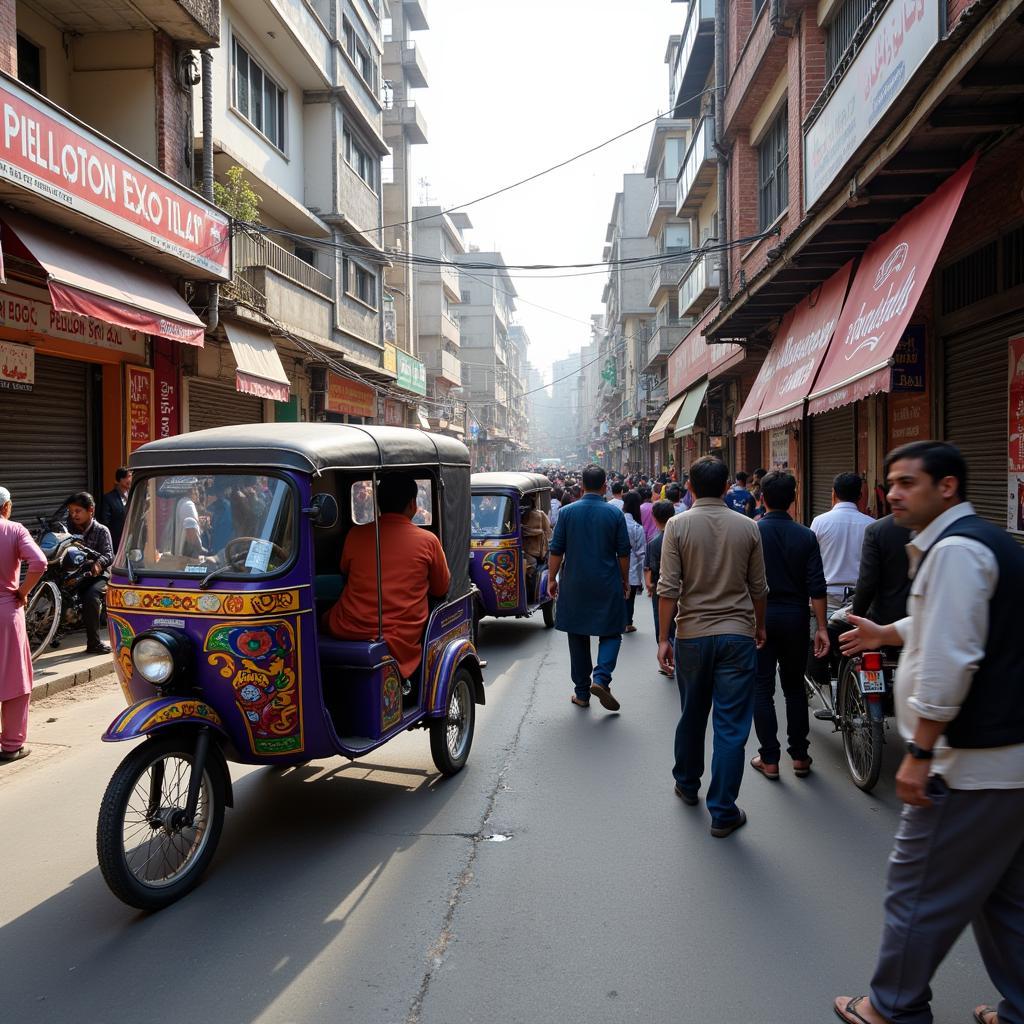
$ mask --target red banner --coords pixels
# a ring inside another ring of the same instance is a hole
[[[328,371],[327,380],[326,411],[336,414],[357,416],[367,418],[374,418],[377,410],[376,393],[370,386]]]
[[[862,258],[830,347],[810,396],[808,412],[816,415],[891,388],[891,366],[897,346],[921,298],[978,159],[974,156],[941,186],[868,247]]]
[[[0,77],[0,103],[2,107],[2,132],[0,136],[0,179],[80,213],[221,279],[230,279],[230,220],[213,205],[101,138],[60,110],[7,77]]]
[[[126,401],[127,447],[129,455],[145,444],[154,439],[154,371],[149,368],[126,364]]]
[[[178,398],[179,394],[177,352],[172,342],[157,338],[153,340],[154,387],[156,407],[155,412],[155,438],[164,438],[177,435],[180,431],[179,407]]]

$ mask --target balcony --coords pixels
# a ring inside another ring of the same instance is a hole
[[[400,132],[404,132],[411,144],[418,145],[426,144],[428,140],[426,122],[422,112],[414,101],[407,101],[403,104],[396,104],[384,110],[383,120],[385,137],[393,137]]]
[[[440,337],[445,341],[458,347],[461,346],[461,331],[458,319],[452,316],[446,315],[443,312],[438,319]]]
[[[239,231],[233,242],[235,277],[222,291],[225,302],[240,301],[245,305],[253,306],[298,334],[320,339],[330,337],[332,333],[334,280],[264,236],[251,236]]]
[[[667,361],[668,357],[681,342],[690,329],[687,322],[672,321],[657,326],[647,345],[646,356],[646,362],[642,370],[646,373]]]
[[[700,316],[718,293],[720,276],[718,263],[721,257],[718,252],[705,252],[697,256],[690,265],[679,286],[679,308],[680,316]],[[709,239],[709,244],[716,244],[717,240]]]
[[[680,280],[689,264],[689,260],[682,259],[660,264],[654,268],[650,282],[648,298],[648,305],[654,307],[658,306],[660,301],[665,295],[678,287]]]
[[[428,84],[427,68],[421,51],[414,40],[406,40],[385,39],[383,61],[386,76],[394,80],[398,77],[392,69],[401,68],[401,73],[407,86],[411,88],[426,88]]]
[[[429,29],[428,19],[425,0],[403,0],[402,4],[405,21],[408,28],[413,31],[424,31]]]
[[[442,350],[436,349],[423,353],[424,361],[428,374],[436,379],[440,379],[457,386],[461,384],[461,363],[457,355]]]
[[[461,301],[460,278],[460,274],[457,266],[450,264],[445,264],[440,267],[439,275],[443,289],[451,300],[457,302]]]
[[[714,20],[715,0],[689,0],[686,22],[675,56],[672,71],[672,93],[675,117],[696,117],[699,113],[702,97],[701,93],[714,61]]]
[[[676,215],[681,218],[695,216],[717,179],[717,156],[714,149],[715,141],[714,117],[708,116],[701,119],[686,154],[678,177],[676,193]]]
[[[665,221],[672,215],[675,205],[675,183],[668,179],[659,179],[653,191],[652,203],[648,213],[647,228],[648,237],[657,237],[662,231]]]
[[[32,7],[53,23],[68,32],[80,34],[138,30],[147,31],[159,29],[175,41],[190,44],[189,48],[198,49],[217,45],[220,38],[220,5],[203,0],[135,0],[131,3],[104,4],[88,3],[69,3],[65,0],[34,0]]]

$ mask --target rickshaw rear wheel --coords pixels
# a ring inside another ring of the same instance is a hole
[[[226,796],[224,781],[226,766],[220,772],[212,759],[223,757],[216,745],[211,743],[201,783],[195,819],[190,827],[182,822],[194,752],[188,734],[172,733],[153,737],[131,751],[114,772],[101,803],[97,827],[97,855],[102,875],[115,896],[130,906],[147,911],[160,910],[187,894],[197,885],[214,854],[222,831]]]
[[[475,713],[474,684],[471,674],[464,666],[457,670],[449,689],[447,705],[443,717],[430,720],[429,729],[432,760],[440,773],[447,776],[458,774],[467,762],[475,731]]]

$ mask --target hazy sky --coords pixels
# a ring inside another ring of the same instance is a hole
[[[419,179],[428,179],[430,200],[447,207],[477,198],[551,165],[663,112],[668,104],[668,70],[663,61],[669,34],[681,31],[685,6],[666,0],[428,0],[429,31],[414,34],[426,61],[430,88],[412,92],[427,121],[429,145],[415,149],[413,203],[425,199]],[[612,204],[623,173],[643,170],[651,128],[643,128],[602,150],[530,184],[466,209],[475,227],[467,238],[484,250],[500,248],[507,262],[525,264],[600,261]],[[589,315],[602,312],[601,295],[606,273],[572,279],[540,280],[517,276],[518,318],[531,337],[530,361],[547,372],[552,362],[589,343]],[[547,307],[584,323],[543,311],[529,303]]]

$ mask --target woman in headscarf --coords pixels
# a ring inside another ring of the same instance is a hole
[[[47,568],[46,558],[23,525],[10,519],[13,505],[10,491],[0,486],[0,763],[15,761],[28,755],[30,749],[25,745],[33,680],[31,655],[25,622],[25,608],[29,594]],[[27,574],[19,586],[21,562],[28,562]]]

